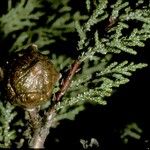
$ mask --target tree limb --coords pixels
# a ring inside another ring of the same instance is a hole
[[[78,60],[74,60],[76,61],[74,62],[69,70],[67,77],[64,79],[59,91],[56,93],[55,100],[53,101],[58,101],[56,102],[60,101],[60,100],[65,93],[69,87],[71,81],[73,77],[77,71],[79,67],[79,65],[82,63]]]
[[[56,115],[56,111],[54,107],[54,105],[50,108],[49,109],[45,115],[45,117],[42,121],[42,125],[36,129],[35,130],[32,138],[29,144],[30,148],[44,148],[44,145],[46,138],[49,134],[50,126],[51,128],[54,124],[55,119],[54,121],[54,119]],[[73,77],[77,71],[81,63],[79,60],[76,60],[71,66],[71,68],[69,69],[67,77],[64,79],[59,91],[56,94],[55,100],[55,104],[59,102],[67,90]],[[36,115],[38,115],[37,113]]]

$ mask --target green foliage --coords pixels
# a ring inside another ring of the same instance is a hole
[[[92,147],[92,149],[96,148],[96,149],[100,147],[98,140],[94,138],[91,138],[89,142],[89,140],[81,139],[80,138],[80,142],[82,145],[83,149],[91,149]]]
[[[0,148],[10,148],[12,144],[12,141],[14,141],[17,135],[16,136],[16,131],[17,130],[13,129],[12,128],[13,125],[17,125],[17,122],[14,124],[12,124],[12,122],[17,114],[14,110],[14,106],[13,106],[9,103],[3,104],[1,101],[0,104]],[[20,125],[20,123],[18,122],[19,124],[18,125]]]
[[[4,37],[8,36],[11,33],[20,30],[24,29],[27,26],[33,27],[36,23],[34,22],[36,21],[41,17],[43,13],[39,12],[33,13],[33,9],[34,10],[36,6],[36,8],[40,8],[41,6],[42,5],[38,2],[33,1],[35,0],[28,1],[27,4],[25,0],[21,0],[19,4],[18,2],[15,8],[9,6],[8,13],[7,13],[0,18],[1,27],[4,34]]]
[[[11,39],[14,43],[9,45],[9,52],[16,51],[21,51],[23,47],[31,43],[36,43],[43,54],[49,54],[49,49],[53,43],[59,44],[59,41],[67,41],[71,34],[78,33],[78,38],[77,44],[72,46],[77,47],[78,59],[81,63],[80,69],[71,82],[70,86],[61,101],[54,106],[58,113],[55,119],[58,121],[65,118],[73,120],[78,113],[84,110],[83,103],[88,102],[103,105],[107,105],[107,97],[110,97],[117,88],[125,84],[129,81],[131,75],[137,70],[147,66],[145,63],[138,63],[130,62],[126,57],[126,60],[116,61],[113,56],[124,55],[137,55],[137,47],[145,47],[145,41],[150,38],[150,11],[149,6],[145,6],[143,0],[137,0],[134,8],[131,7],[128,1],[118,0],[114,3],[111,2],[110,4],[108,0],[100,0],[94,1],[86,0],[85,3],[87,10],[83,13],[73,10],[70,4],[71,0],[53,0],[41,1],[29,0],[30,1],[22,0],[12,7],[11,2],[13,1],[9,0],[8,11],[0,17],[0,32],[2,33],[1,40]],[[0,123],[2,124],[0,128],[0,147],[10,147],[12,140],[15,140],[16,134],[15,130],[11,129],[10,124],[16,115],[16,114],[13,110],[14,108],[8,102],[5,107],[1,102],[0,105]],[[65,73],[73,62],[73,59],[66,56],[56,56],[56,54],[52,54],[52,61],[58,70]],[[53,92],[54,93],[58,91],[60,82],[57,85]],[[138,134],[134,137],[138,139]],[[131,134],[132,137],[135,134]],[[127,135],[123,135],[124,138]]]
[[[137,8],[131,9],[128,2],[124,2],[119,0],[114,4],[110,6],[113,10],[109,13],[105,10],[108,6],[108,0],[103,0],[94,5],[96,6],[92,13],[86,21],[82,24],[77,20],[75,24],[79,36],[78,47],[78,51],[81,51],[81,56],[80,54],[79,59],[83,64],[82,68],[79,74],[74,78],[68,91],[63,100],[57,107],[57,109],[70,106],[77,104],[77,105],[87,101],[96,102],[102,105],[106,105],[108,103],[105,99],[113,94],[114,89],[118,88],[121,85],[127,83],[129,80],[129,75],[130,77],[135,70],[148,66],[143,63],[136,64],[133,62],[128,62],[128,60],[122,60],[121,64],[111,59],[111,63],[109,64],[110,59],[105,59],[113,54],[126,53],[136,55],[136,47],[142,47],[146,44],[143,43],[149,38],[150,34],[148,28],[150,24],[148,20],[150,19],[149,10],[146,6],[141,10]],[[105,31],[104,34],[101,34],[101,29],[95,29],[95,33],[93,35],[94,28],[98,23],[102,23],[104,20],[109,20],[109,25],[113,25],[110,29],[104,27]],[[128,17],[128,21],[136,20],[137,25],[142,22],[141,28],[132,28],[132,25],[127,22],[127,15]],[[91,10],[89,1],[86,1],[88,11]],[[140,5],[142,2],[140,0]],[[148,19],[143,19],[146,17]]]
[[[16,39],[10,51],[14,50],[18,48],[22,48],[23,45],[22,44],[28,39],[29,41],[31,37],[29,31],[30,30],[36,25],[36,23],[38,20],[43,14],[42,12],[38,11],[34,11],[34,10],[42,7],[40,1],[37,2],[33,0],[29,1],[28,0],[26,4],[26,0],[22,0],[18,3],[17,3],[15,7],[12,7],[11,4],[12,2],[10,1],[8,12],[1,17],[0,20],[0,24],[1,32],[5,35],[2,37],[6,38],[10,36],[12,36],[13,39]],[[20,34],[18,35],[16,31],[19,31]],[[23,31],[25,32],[22,32]]]
[[[9,6],[8,12],[0,18],[0,31],[5,35],[2,37],[6,38],[10,37],[15,40],[9,52],[18,50],[17,51],[21,50],[24,46],[33,42],[38,45],[39,49],[47,45],[49,45],[55,42],[56,42],[56,38],[63,39],[63,40],[67,39],[62,35],[65,33],[75,32],[73,20],[83,20],[87,17],[85,16],[81,16],[79,11],[75,12],[76,13],[71,14],[71,8],[68,4],[69,0],[61,1],[45,1],[46,5],[48,5],[50,13],[42,11],[42,9],[46,9],[43,1],[42,0],[38,1],[32,0],[26,2],[25,0],[22,0],[18,3],[17,3],[15,7]],[[44,24],[39,27],[39,25],[44,22]],[[56,14],[55,12],[57,12],[57,16]],[[15,32],[18,31],[20,32]]]
[[[66,66],[67,68],[72,62],[73,64],[73,60],[72,59],[68,57],[67,59],[67,57],[63,55],[58,56],[57,57],[54,53],[51,58],[52,58],[52,61],[55,66],[57,69],[57,70],[61,71],[59,70],[63,70]]]
[[[83,101],[87,101],[96,102],[102,105],[106,105],[108,103],[107,102],[104,97],[108,97],[112,95],[113,93],[113,89],[118,87],[123,84],[127,83],[130,80],[126,77],[132,75],[132,72],[136,70],[147,66],[146,64],[141,64],[143,63],[136,64],[132,63],[128,64],[128,61],[125,61],[119,64],[116,62],[113,63],[102,69],[102,67],[100,66],[96,66],[94,71],[94,67],[89,69],[86,73],[89,71],[89,76],[84,76],[82,73],[82,76],[77,79],[74,82],[73,80],[70,88],[69,91],[71,91],[71,97],[65,97],[61,105],[59,104],[58,108],[66,106],[71,106],[78,103],[82,103]],[[92,78],[92,73],[96,71],[97,73],[95,78]],[[92,88],[88,88],[88,84],[91,84],[91,82],[93,87]]]
[[[121,137],[122,141],[126,144],[129,142],[129,138],[134,138],[132,139],[139,140],[141,137],[141,135],[143,131],[142,130],[138,125],[137,123],[133,122],[127,125],[126,126],[121,132]]]
[[[70,108],[64,107],[60,110],[59,115],[56,116],[58,117],[54,118],[58,121],[65,119],[74,120],[75,120],[75,116],[79,114],[79,112],[83,111],[84,110],[84,106],[82,105],[79,106],[74,108]]]
[[[94,11],[93,9],[93,13],[85,23],[84,23],[82,27],[79,22],[76,22],[76,28],[79,35],[80,41],[79,39],[78,46],[79,50],[85,49],[83,48],[86,47],[87,51],[82,53],[81,57],[81,61],[84,61],[86,58],[91,57],[96,53],[106,54],[109,53],[117,53],[126,52],[132,54],[136,54],[135,47],[136,46],[143,47],[144,45],[144,41],[148,39],[150,35],[149,30],[150,23],[149,22],[149,10],[148,8],[138,9],[132,10],[130,7],[128,2],[124,3],[120,0],[115,3],[117,4],[112,5],[112,12],[108,15],[106,11],[105,10],[107,6],[107,0],[102,0],[98,5]],[[90,45],[92,38],[89,39],[87,36],[87,32],[91,30],[92,26],[98,23],[99,17],[101,17],[100,22],[105,19],[109,19],[110,25],[113,24],[115,25],[109,30],[108,31],[107,35],[99,37],[100,36],[98,32],[99,31],[95,31],[94,41],[95,43],[94,45]],[[129,21],[133,21],[132,20],[140,21],[136,24],[142,23],[142,27],[140,29],[136,28],[135,28],[129,33],[128,28],[131,28],[129,24]],[[119,13],[120,10],[124,11],[123,15]],[[126,35],[125,36],[124,32],[128,33],[130,34]],[[109,18],[107,17],[110,16]]]

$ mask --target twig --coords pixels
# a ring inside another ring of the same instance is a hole
[[[4,73],[2,68],[0,66],[0,81],[2,81],[4,77]]]
[[[28,110],[27,111],[27,112],[29,116],[29,122],[32,127],[33,130],[38,128],[42,125],[40,124],[41,120],[41,117],[39,116],[38,109],[34,108],[36,109]]]
[[[76,60],[72,65],[70,69],[66,78],[64,79],[60,89],[58,93],[56,93],[55,100],[53,101],[59,102],[57,101],[61,101],[60,100],[67,90],[73,77],[77,71],[79,67],[79,65],[82,63],[78,60]]]
[[[50,127],[52,127],[54,123],[54,119],[56,115],[55,105],[52,105],[49,109],[45,115],[45,119],[43,119],[42,123],[43,123],[41,127],[34,131],[34,134],[30,143],[30,147],[33,148],[44,148],[44,144],[47,136],[48,136]],[[59,102],[61,102],[60,101],[62,97],[66,92],[69,87],[70,84],[73,77],[77,72],[81,63],[79,59],[75,60],[68,72],[67,76],[63,80],[63,82],[61,86],[59,91],[57,92],[55,96],[54,101],[55,104]],[[115,24],[116,20],[114,20],[110,17],[109,23],[107,25],[105,29],[106,30],[108,30]]]
[[[110,16],[105,28],[105,31],[107,31],[111,29],[114,25],[115,23],[116,25],[117,19],[118,18],[112,18],[114,17]]]
[[[50,127],[52,127],[54,123],[55,120],[54,120],[56,113],[56,109],[55,111],[54,105],[50,108],[49,109],[45,115],[45,117],[42,121],[42,123],[41,127],[40,127],[36,129],[35,130],[32,138],[29,144],[30,147],[33,148],[44,148],[44,144],[47,136],[48,136]],[[64,94],[67,90],[73,77],[77,71],[79,67],[79,65],[82,63],[78,60],[76,60],[72,65],[68,72],[68,74],[66,78],[64,79],[62,84],[58,93],[56,93],[55,102],[55,104],[59,102]]]
[[[44,148],[44,145],[46,138],[49,134],[49,130],[50,128],[53,124],[53,123],[55,116],[55,111],[53,111],[53,108],[50,113],[50,115],[46,115],[46,120],[43,119],[41,127],[40,127],[36,129],[35,130],[32,138],[29,144],[30,148],[36,149],[38,148],[42,149],[40,148]]]

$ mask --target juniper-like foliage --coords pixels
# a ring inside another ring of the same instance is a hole
[[[100,0],[94,1],[86,0],[82,3],[84,10],[78,9],[74,9],[72,0],[65,0],[61,1],[57,0],[41,0],[37,1],[33,0],[28,1],[24,0],[19,1],[14,4],[12,0],[8,0],[8,9],[0,16],[0,25],[1,41],[5,43],[8,39],[11,41],[7,48],[9,53],[22,50],[25,47],[31,43],[36,43],[41,52],[51,57],[52,61],[58,70],[64,75],[70,67],[70,66],[74,61],[74,56],[61,55],[62,51],[58,56],[59,50],[57,48],[58,42],[66,44],[72,35],[74,36],[73,43],[74,50],[77,55],[75,59],[80,63],[79,69],[72,79],[69,87],[62,98],[62,100],[54,105],[54,109],[56,110],[55,122],[58,122],[63,119],[69,119],[73,120],[78,113],[84,110],[84,103],[88,102],[100,105],[107,105],[107,97],[109,97],[122,85],[126,84],[130,79],[130,77],[136,70],[148,66],[143,62],[136,63],[127,58],[125,59],[114,60],[118,56],[128,55],[132,59],[131,55],[136,55],[142,46],[144,48],[146,40],[150,38],[150,8],[149,4],[144,2],[144,0],[137,0],[131,3],[127,0],[118,0],[114,2],[107,0]],[[17,143],[16,138],[18,132],[12,129],[11,123],[17,114],[14,110],[14,106],[11,106],[9,103],[3,104],[3,99],[1,99],[0,106],[0,147],[4,147],[6,148],[11,147],[15,142],[18,148],[21,142]],[[60,88],[60,83],[58,82],[53,91],[54,95]],[[57,51],[55,54],[50,51],[51,47]]]
[[[13,142],[17,142],[17,141],[15,141],[16,137],[17,137],[17,133],[18,135],[20,131],[21,133],[21,127],[24,125],[22,121],[21,122],[21,118],[20,120],[16,120],[15,118],[17,114],[18,113],[14,111],[14,107],[9,103],[3,104],[1,101],[0,104],[0,125],[1,123],[0,130],[0,147],[3,148],[10,148]],[[18,142],[18,147],[21,143],[21,140],[20,142]],[[12,121],[15,119],[15,122]]]

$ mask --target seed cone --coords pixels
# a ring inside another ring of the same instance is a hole
[[[37,51],[36,47],[34,45],[30,46],[25,50],[21,53],[18,53],[12,56],[8,62],[8,66],[6,70],[6,78],[5,83],[6,81],[6,86],[7,96],[11,103],[12,103],[19,106],[24,108],[31,109],[36,107],[48,101],[52,93],[52,90],[54,85],[58,79],[59,74],[54,67],[54,66],[47,56],[43,55]]]

